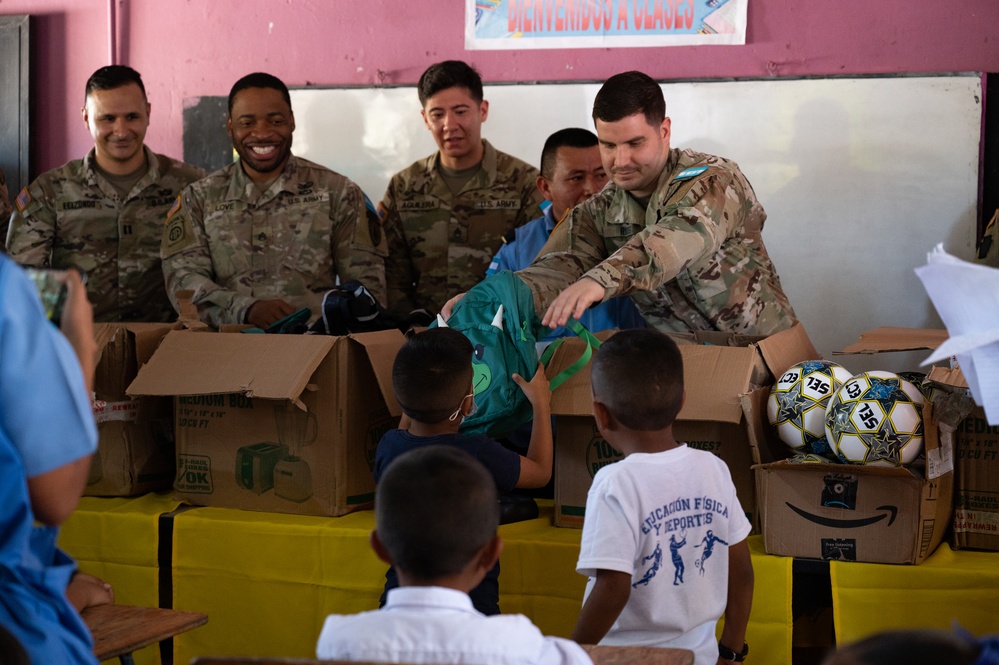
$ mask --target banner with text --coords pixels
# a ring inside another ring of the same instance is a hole
[[[692,45],[745,45],[747,6],[749,0],[466,0],[466,48],[472,50],[633,47]]]

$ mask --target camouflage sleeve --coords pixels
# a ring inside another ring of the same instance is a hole
[[[225,288],[215,282],[212,258],[204,227],[203,204],[188,186],[182,193],[167,215],[161,247],[161,257],[168,296],[175,309],[179,312],[177,291],[190,290],[194,292],[192,302],[196,305],[201,319],[216,328],[222,324],[244,323],[246,312],[257,299]]]
[[[416,272],[411,259],[397,206],[394,177],[390,182],[379,208],[379,213],[387,251],[385,262],[386,296],[386,306],[390,313],[404,317],[416,308],[412,299],[416,277]]]
[[[6,242],[7,253],[20,264],[29,266],[44,267],[50,266],[56,230],[56,217],[54,208],[46,190],[37,181],[24,189],[15,200],[15,208],[11,216]]]
[[[561,291],[576,281],[608,255],[603,236],[594,220],[594,208],[585,204],[573,209],[568,219],[557,225],[531,265],[517,273],[533,291],[536,311],[539,317],[543,317],[549,306]]]
[[[1,169],[0,171],[0,242],[5,241],[10,217],[12,212],[12,208],[9,197],[9,193],[5,177]]]
[[[607,297],[622,296],[638,291],[651,291],[672,280],[689,266],[717,252],[732,230],[731,225],[744,218],[742,207],[746,200],[733,185],[731,173],[723,170],[713,170],[693,184],[685,196],[675,203],[664,205],[656,214],[658,221],[637,233],[605,260],[584,274],[605,287]],[[657,205],[655,198],[649,205]]]
[[[332,223],[331,244],[331,254],[334,258],[334,268],[342,283],[353,279],[361,282],[380,303],[385,304],[385,268],[386,244],[378,216],[370,202],[359,187],[353,183],[348,183],[338,200],[331,196],[329,216]]]

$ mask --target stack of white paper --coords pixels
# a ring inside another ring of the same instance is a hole
[[[989,425],[999,425],[999,270],[993,268],[964,261],[946,253],[941,244],[928,254],[928,265],[914,269],[949,332],[949,338],[924,361],[924,366],[955,355],[972,392],[976,405],[983,406]]]

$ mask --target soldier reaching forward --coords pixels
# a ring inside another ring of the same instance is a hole
[[[649,325],[665,332],[711,330],[767,335],[790,327],[797,320],[760,236],[766,216],[750,185],[735,163],[712,155],[670,148],[670,120],[666,115],[661,86],[645,74],[633,71],[613,76],[604,83],[594,100],[593,115],[604,167],[613,182],[573,210],[566,221],[557,226],[532,265],[517,273],[534,291],[536,307],[546,326],[564,325],[570,316],[580,317],[589,306],[615,296],[630,295]],[[443,309],[447,317],[456,298]]]

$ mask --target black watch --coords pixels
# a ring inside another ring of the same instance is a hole
[[[737,662],[743,662],[748,654],[749,650],[748,644],[744,642],[741,652],[736,652],[720,642],[718,643],[719,653],[719,657],[722,659]]]

